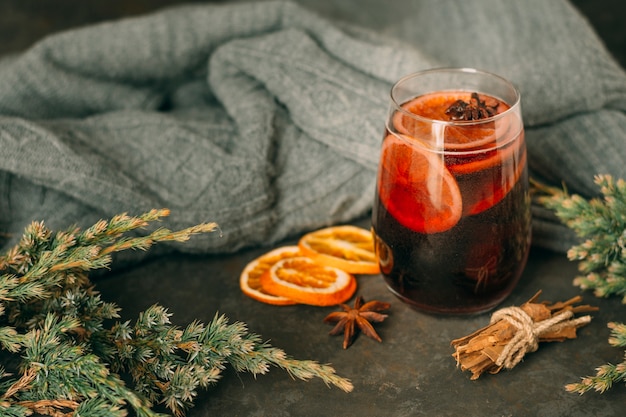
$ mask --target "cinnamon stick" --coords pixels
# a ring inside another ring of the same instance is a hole
[[[561,341],[576,338],[576,329],[589,323],[592,318],[588,315],[574,318],[577,313],[597,311],[597,307],[586,305],[574,305],[583,299],[579,296],[574,297],[566,301],[553,303],[536,301],[542,291],[540,291],[528,301],[519,307],[509,307],[498,310],[492,315],[490,324],[467,336],[453,340],[450,344],[456,349],[453,355],[462,371],[468,370],[472,373],[471,380],[478,379],[483,373],[488,372],[492,374],[498,373],[502,368],[511,369],[519,363],[526,353],[536,351],[539,343]]]

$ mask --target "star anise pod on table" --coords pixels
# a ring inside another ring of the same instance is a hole
[[[375,301],[364,303],[364,298],[360,296],[355,299],[354,308],[344,304],[339,304],[344,311],[339,311],[331,313],[323,320],[327,323],[336,323],[335,327],[328,333],[331,335],[336,335],[344,331],[343,349],[347,349],[352,343],[356,335],[357,328],[367,336],[382,343],[382,340],[375,330],[370,322],[383,322],[388,316],[378,312],[390,309],[390,304],[385,302]]]

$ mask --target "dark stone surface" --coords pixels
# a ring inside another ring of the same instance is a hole
[[[122,307],[124,319],[133,319],[148,306],[158,302],[174,313],[173,321],[181,326],[195,319],[207,322],[218,312],[247,323],[250,329],[294,357],[332,364],[340,375],[350,378],[355,386],[354,392],[347,394],[315,380],[308,382],[294,381],[279,368],[257,378],[228,369],[218,384],[200,396],[189,416],[406,416],[623,416],[626,402],[626,386],[619,384],[604,394],[590,393],[582,396],[567,393],[562,386],[594,373],[596,367],[608,362],[615,363],[623,361],[623,350],[608,345],[609,321],[624,321],[624,307],[617,298],[603,300],[583,292],[584,302],[601,307],[590,324],[579,330],[579,337],[571,341],[543,345],[512,370],[470,381],[469,375],[456,368],[449,343],[453,339],[467,334],[487,324],[489,315],[447,318],[418,313],[395,299],[378,276],[360,276],[359,293],[369,300],[374,298],[392,303],[390,318],[375,326],[384,341],[380,344],[362,336],[347,350],[341,350],[341,337],[328,336],[329,327],[322,319],[334,309],[303,306],[275,307],[262,304],[245,297],[238,288],[238,277],[244,265],[265,250],[255,249],[224,257],[167,257],[98,278],[97,285],[106,300],[114,301]],[[71,27],[143,13],[180,2],[175,0],[95,1],[61,0],[46,2],[34,0],[3,0],[0,4],[0,55],[23,50],[45,35]],[[522,281],[504,305],[521,304],[541,289],[545,300],[563,300],[582,293],[572,283],[577,267],[562,254],[533,250]],[[617,60],[626,68],[626,3],[622,0],[574,0],[574,4],[587,16]]]
[[[274,307],[247,298],[238,288],[238,277],[245,264],[265,251],[256,249],[224,257],[167,257],[101,279],[96,283],[106,300],[114,300],[122,307],[124,318],[131,319],[153,303],[160,303],[173,313],[172,321],[182,326],[195,319],[207,322],[218,312],[227,316],[232,321],[244,321],[251,330],[297,359],[309,359],[332,364],[340,375],[351,379],[356,388],[349,394],[326,386],[318,380],[308,382],[294,381],[282,370],[273,367],[268,374],[254,378],[248,374],[236,374],[231,368],[225,371],[223,379],[207,392],[202,393],[189,416],[431,416],[622,416],[626,396],[626,386],[619,384],[601,395],[594,392],[582,395],[567,393],[563,386],[595,372],[594,368],[607,362],[616,363],[623,360],[623,351],[608,345],[608,321],[623,321],[624,308],[619,299],[597,299],[588,293],[583,293],[584,303],[599,306],[601,311],[592,314],[592,323],[578,330],[578,338],[561,343],[542,344],[537,352],[531,353],[514,369],[471,381],[470,374],[461,372],[452,356],[451,340],[469,334],[488,323],[489,314],[466,317],[439,317],[416,312],[390,294],[380,276],[359,276],[359,293],[367,300],[376,299],[392,303],[387,321],[374,325],[384,342],[379,343],[360,336],[348,350],[341,349],[342,337],[327,335],[331,327],[323,322],[324,317],[337,308],[304,306]],[[520,285],[502,306],[519,305],[542,289],[541,300],[565,300],[582,293],[571,284],[577,267],[563,255],[534,249]]]

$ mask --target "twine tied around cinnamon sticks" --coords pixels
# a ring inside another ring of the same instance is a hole
[[[569,300],[552,304],[546,302],[540,303],[535,302],[541,292],[539,292],[520,307],[513,306],[501,309],[493,313],[489,325],[467,336],[452,341],[451,344],[455,349],[453,356],[462,370],[470,370],[472,374],[471,380],[477,379],[483,372],[498,373],[502,368],[509,369],[514,367],[522,360],[526,353],[537,351],[540,342],[560,341],[576,338],[576,329],[589,323],[591,319],[590,315],[574,318],[575,313],[597,311],[596,307],[585,305],[573,306],[582,300],[580,295]]]

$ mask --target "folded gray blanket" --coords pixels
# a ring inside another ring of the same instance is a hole
[[[96,25],[48,37],[20,55],[0,60],[0,232],[18,236],[31,220],[43,220],[52,228],[86,225],[122,212],[137,214],[153,208],[169,207],[173,213],[163,224],[176,229],[207,221],[219,222],[222,233],[198,237],[176,249],[197,253],[224,253],[255,245],[268,245],[310,229],[349,221],[367,214],[373,201],[374,182],[389,88],[394,81],[407,73],[438,66],[471,66],[495,72],[513,81],[521,89],[532,176],[554,184],[566,183],[570,191],[590,196],[597,192],[592,177],[599,172],[626,178],[626,74],[612,59],[585,20],[565,0],[475,1],[470,8],[463,0],[424,1],[302,1],[300,5],[287,2],[262,2],[183,6],[140,17]],[[560,250],[567,248],[572,239],[551,215],[536,208],[534,244]]]

